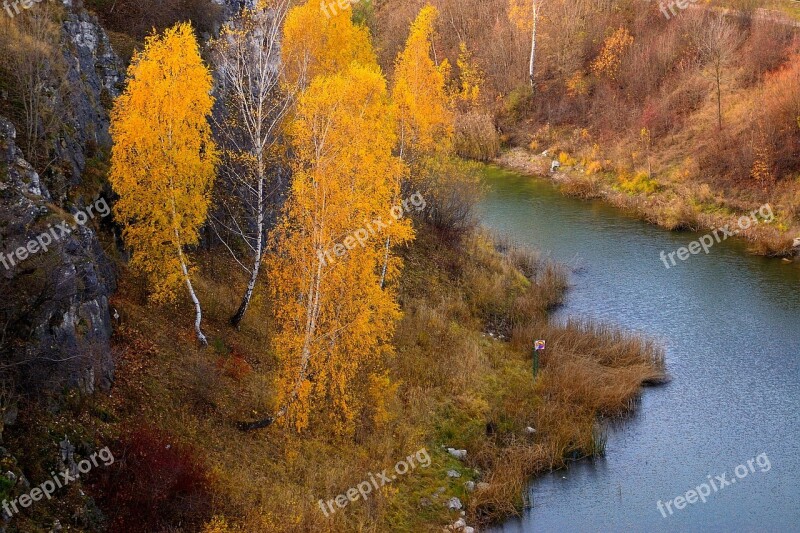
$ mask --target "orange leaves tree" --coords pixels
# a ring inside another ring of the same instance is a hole
[[[336,433],[350,433],[355,417],[364,406],[356,386],[372,370],[379,371],[381,358],[391,353],[390,340],[399,312],[394,289],[379,286],[379,267],[384,257],[381,241],[389,235],[396,244],[410,240],[413,235],[410,225],[402,219],[380,229],[380,222],[387,223],[389,207],[397,195],[403,164],[391,154],[396,140],[385,81],[377,67],[353,64],[345,72],[315,78],[299,100],[291,133],[295,155],[293,183],[284,218],[274,235],[277,252],[270,259],[278,330],[273,343],[279,360],[278,399],[281,411],[298,431],[313,422],[313,413],[325,412]],[[397,264],[387,274],[391,280],[398,274]]]
[[[447,89],[450,67],[446,60],[437,65],[431,56],[435,34],[434,24],[438,16],[437,9],[429,5],[423,7],[412,25],[405,49],[397,56],[392,97],[398,124],[398,138],[397,153],[409,166],[411,174],[404,187],[422,193],[430,207],[426,213],[427,219],[439,229],[450,233],[453,238],[463,234],[475,223],[474,207],[480,195],[480,185],[474,167],[454,158],[454,111]],[[462,55],[461,63],[466,65],[466,57]]]
[[[599,76],[603,75],[615,81],[619,73],[623,58],[634,42],[634,38],[626,28],[621,27],[605,40],[602,50],[591,66],[593,72]]]
[[[286,77],[289,85],[306,85],[318,75],[332,74],[344,70],[354,61],[364,65],[375,64],[377,60],[372,47],[368,28],[352,23],[350,9],[338,9],[335,14],[324,15],[319,3],[310,1],[302,5],[295,7],[289,12],[284,27],[282,46],[282,54],[286,69]]]
[[[452,148],[453,124],[453,115],[446,89],[446,82],[450,72],[450,65],[446,60],[437,66],[430,56],[435,21],[439,13],[435,7],[428,5],[421,10],[413,24],[405,47],[396,60],[392,97],[398,119],[398,150],[400,157],[410,165],[413,171],[423,158],[438,153],[448,153]]]
[[[376,383],[385,381],[386,359],[392,355],[391,338],[400,313],[394,283],[380,284],[382,274],[389,283],[398,278],[400,262],[382,246],[387,238],[400,245],[414,237],[408,220],[390,220],[389,211],[398,195],[405,166],[392,152],[396,144],[395,124],[385,79],[377,65],[367,29],[353,24],[347,12],[327,18],[314,2],[291,9],[284,26],[283,53],[287,83],[306,87],[298,98],[288,132],[294,157],[292,162],[293,180],[281,221],[270,236],[273,253],[267,257],[275,315],[273,349],[279,361],[276,383],[276,413],[272,418],[241,426],[244,430],[264,427],[279,419],[297,430],[325,425],[337,434],[351,434],[356,428],[356,421],[371,417],[376,425],[383,416],[368,404]]]
[[[158,302],[173,300],[181,283],[185,283],[195,307],[195,330],[200,344],[208,344],[201,330],[202,310],[191,282],[191,265],[184,248],[198,243],[198,230],[206,219],[218,156],[207,119],[213,106],[211,75],[201,58],[191,25],[180,24],[165,31],[162,37],[152,36],[147,39],[144,51],[135,55],[128,72],[129,81],[125,91],[116,101],[111,117],[111,133],[114,140],[110,181],[119,198],[115,206],[115,215],[123,227],[123,238],[132,251],[131,266],[145,273],[151,286],[151,300]]]

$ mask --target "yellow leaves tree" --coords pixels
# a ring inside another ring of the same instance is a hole
[[[472,54],[468,49],[465,42],[461,41],[459,45],[459,55],[456,63],[459,73],[460,86],[458,96],[458,100],[470,107],[474,107],[478,105],[485,79],[483,71],[476,65]]]
[[[319,4],[311,0],[304,4],[293,8],[289,11],[284,26],[282,44],[282,54],[286,69],[286,77],[289,85],[305,85],[319,75],[327,75],[341,72],[354,61],[362,65],[377,65],[377,60],[371,45],[369,32],[366,27],[354,24],[351,18],[351,10],[347,9],[324,12]]]
[[[450,153],[452,149],[453,123],[453,113],[450,107],[446,89],[446,81],[449,77],[450,67],[446,60],[437,66],[430,55],[435,21],[439,14],[435,7],[428,5],[422,9],[413,23],[405,48],[398,56],[396,63],[392,98],[396,111],[398,123],[398,150],[401,158],[410,164],[412,170],[423,158],[438,153]]]
[[[622,63],[623,56],[634,43],[634,39],[627,29],[623,27],[618,29],[610,36],[605,41],[602,50],[591,66],[592,71],[597,75],[603,75],[612,80],[616,80]]]
[[[391,354],[390,339],[400,313],[393,287],[382,288],[379,282],[385,251],[382,243],[386,237],[399,244],[413,238],[412,226],[404,219],[389,219],[389,209],[398,192],[405,165],[391,153],[397,140],[385,81],[378,68],[353,63],[345,72],[316,77],[299,100],[290,133],[295,154],[293,184],[283,220],[274,233],[276,254],[269,259],[277,327],[273,346],[281,364],[277,383],[279,416],[301,431],[315,420],[330,420],[336,433],[352,432],[356,416],[365,406],[355,383],[370,383],[364,372],[378,373],[379,361]],[[386,279],[394,280],[399,272],[399,261],[392,257]]]
[[[132,251],[131,266],[145,273],[152,288],[151,297],[156,302],[172,301],[180,284],[185,282],[195,307],[195,329],[200,344],[208,344],[201,330],[202,310],[191,282],[191,265],[184,248],[198,243],[198,230],[206,219],[218,156],[207,119],[213,106],[211,75],[201,58],[192,28],[189,24],[180,24],[165,31],[163,37],[151,36],[146,41],[144,51],[135,55],[128,71],[129,82],[125,91],[117,100],[111,115],[111,133],[114,141],[110,181],[119,198],[115,206],[115,215],[123,227],[123,238]]]
[[[756,182],[766,191],[774,184],[773,161],[773,151],[770,145],[770,140],[765,123],[764,119],[759,119],[757,124],[753,142],[753,163],[751,169],[751,175]]]

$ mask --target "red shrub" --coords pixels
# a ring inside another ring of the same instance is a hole
[[[112,448],[116,461],[110,466],[99,471],[91,487],[95,499],[109,520],[109,531],[116,532],[145,531],[156,532],[179,526],[187,530],[197,529],[210,515],[210,477],[191,447],[177,443],[175,439],[159,431],[147,428],[141,428],[122,437]]]

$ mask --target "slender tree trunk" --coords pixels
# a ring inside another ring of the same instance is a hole
[[[529,63],[529,80],[532,90],[534,87],[535,59],[537,26],[539,14],[538,9],[537,0],[532,0],[533,17],[530,60]]]
[[[191,298],[195,308],[195,329],[198,341],[204,347],[208,346],[208,341],[201,329],[202,313],[201,305],[197,297],[190,279],[187,266],[181,245],[178,231],[176,228],[175,232],[177,240],[177,247],[183,275]]]
[[[202,347],[208,346],[208,341],[201,329],[202,315],[202,311],[200,302],[196,295],[191,282],[185,257],[183,251],[179,228],[175,224],[174,230],[176,241],[176,247],[182,271],[186,285],[195,308],[195,329],[198,341]],[[173,225],[177,217],[174,198],[172,198],[172,205]]]
[[[385,247],[385,254],[380,281],[380,286],[382,290],[385,285],[385,279],[387,272],[388,266],[388,262],[390,250],[390,237],[387,237]]]
[[[720,76],[718,73],[717,78],[717,90],[718,124],[718,128],[721,132],[722,128],[721,105],[721,83]]]
[[[264,209],[264,191],[265,173],[261,154],[259,154],[259,177],[258,181],[257,234],[256,246],[254,262],[249,282],[241,303],[237,311],[230,320],[232,326],[238,328],[249,306],[254,290],[263,259]]]
[[[317,320],[321,301],[320,290],[322,275],[323,262],[318,260],[317,271],[309,285],[309,295],[307,308],[306,327],[299,372],[293,389],[284,405],[272,416],[252,422],[237,422],[236,426],[242,431],[250,431],[268,427],[287,413],[289,408],[296,399],[301,385],[307,374],[308,365],[311,358],[311,344],[315,336]]]

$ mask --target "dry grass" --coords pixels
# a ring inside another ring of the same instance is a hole
[[[52,433],[109,442],[130,428],[145,425],[168,433],[179,442],[191,443],[212,478],[214,523],[208,525],[207,533],[238,531],[327,532],[437,531],[460,516],[443,505],[453,495],[466,502],[469,523],[486,523],[519,511],[526,482],[531,475],[562,466],[567,459],[601,452],[596,432],[597,416],[618,416],[631,407],[642,383],[662,373],[657,348],[604,327],[573,324],[561,329],[547,324],[547,310],[561,302],[566,284],[564,272],[520,248],[476,234],[455,247],[423,227],[415,244],[406,251],[401,291],[404,314],[395,334],[396,354],[389,370],[398,390],[391,407],[392,419],[381,429],[345,441],[316,430],[298,436],[279,426],[251,434],[237,431],[234,421],[263,417],[273,411],[271,381],[275,361],[270,351],[269,302],[257,297],[240,331],[231,330],[226,319],[236,308],[244,278],[225,257],[201,256],[197,288],[206,308],[205,328],[212,346],[200,351],[194,343],[189,303],[182,298],[173,306],[157,307],[147,304],[143,282],[126,271],[112,304],[121,314],[114,341],[119,363],[114,391],[76,408],[69,421],[37,420],[39,449]],[[430,452],[432,466],[414,471],[326,519],[316,501],[331,498],[424,447]],[[529,346],[535,337],[549,340],[539,380],[532,380]],[[443,445],[468,449],[467,462],[461,462],[445,453]],[[488,482],[489,488],[468,494],[463,484],[468,480]],[[25,442],[27,430],[20,430],[13,443]],[[462,478],[448,478],[448,469],[461,471]],[[538,428],[534,437],[524,432],[527,425]]]

